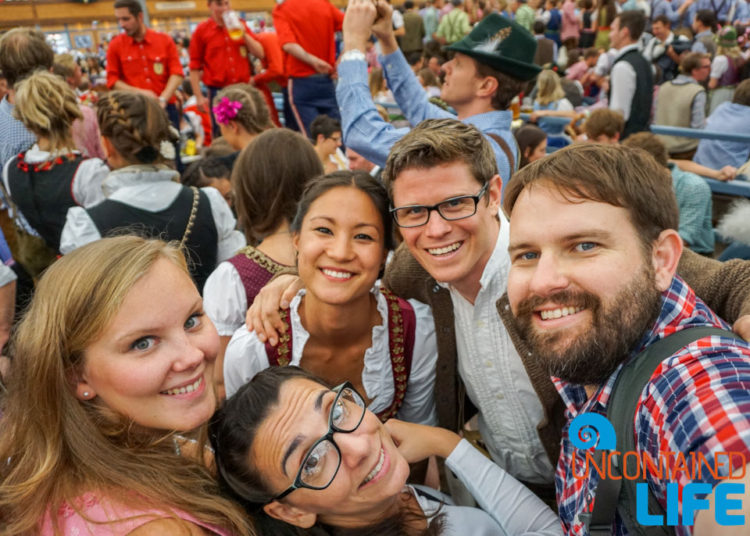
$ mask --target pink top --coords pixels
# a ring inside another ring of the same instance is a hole
[[[57,514],[59,527],[63,535],[100,536],[124,536],[146,523],[160,519],[170,517],[168,513],[158,509],[137,510],[121,504],[112,502],[91,493],[86,493],[77,499],[81,513],[88,517],[91,521],[86,520],[69,505],[64,505],[59,509]],[[220,536],[231,536],[231,534],[215,527],[207,525],[199,521],[187,513],[175,510],[175,514],[181,519],[191,522],[206,529],[211,533]],[[50,536],[54,535],[52,522],[48,512],[45,517],[40,534],[44,536]]]
[[[566,71],[566,78],[573,80],[580,80],[589,68],[585,61],[578,61],[573,65],[569,67]]]
[[[564,42],[565,40],[573,38],[578,39],[580,36],[579,24],[580,24],[575,12],[576,4],[574,0],[566,0],[562,7],[562,25],[560,38]]]
[[[80,108],[83,115],[83,119],[76,119],[72,126],[73,139],[77,149],[85,156],[92,157],[96,157],[106,161],[106,156],[102,147],[100,139],[100,132],[95,111],[89,105],[81,104]]]

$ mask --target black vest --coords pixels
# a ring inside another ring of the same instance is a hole
[[[168,241],[181,241],[186,229],[193,202],[193,192],[190,188],[184,187],[170,206],[159,212],[153,212],[135,207],[125,203],[108,199],[86,211],[103,237],[126,234],[134,234],[151,238],[158,238]],[[198,289],[201,293],[206,280],[217,264],[218,235],[208,197],[204,192],[200,191],[198,208],[193,227],[186,243],[186,251],[191,275]]]
[[[653,98],[653,77],[651,67],[649,63],[637,49],[633,49],[623,55],[615,61],[615,64],[621,61],[625,61],[631,65],[636,74],[636,85],[634,94],[632,98],[631,105],[630,115],[625,124],[622,139],[634,133],[648,130],[649,123]]]
[[[43,171],[33,171],[33,165],[28,164],[28,171],[24,171],[17,166],[19,159],[15,159],[8,165],[8,182],[12,200],[31,227],[36,230],[48,246],[56,252],[59,252],[61,234],[66,221],[68,209],[79,205],[72,195],[72,181],[83,159],[80,154],[75,157],[54,165],[51,169]]]

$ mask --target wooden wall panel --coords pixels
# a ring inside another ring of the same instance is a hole
[[[0,2],[0,29],[8,29],[18,26],[33,26],[38,23],[45,31],[52,27],[67,24],[83,24],[87,29],[91,29],[91,21],[115,22],[111,1],[95,0],[90,3],[70,2],[50,0],[38,0],[34,2],[28,1],[10,1]],[[163,19],[172,19],[176,18],[201,20],[208,17],[207,0],[147,0],[150,18]],[[270,12],[276,4],[274,0],[232,0],[233,9],[246,12]],[[336,5],[342,7],[346,6],[346,0],[331,0]]]

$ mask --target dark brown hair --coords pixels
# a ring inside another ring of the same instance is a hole
[[[383,179],[389,194],[392,198],[393,183],[404,170],[416,168],[425,169],[456,162],[462,162],[468,166],[473,177],[482,186],[498,173],[496,157],[489,142],[476,127],[453,119],[429,119],[420,123],[396,143],[391,150],[383,172]]]
[[[170,129],[170,124],[166,113],[155,98],[128,91],[112,91],[97,102],[97,117],[101,135],[108,138],[122,158],[132,164],[148,164],[162,161],[160,146],[162,141],[175,141],[175,136]]]
[[[529,164],[526,150],[530,148],[532,153],[547,137],[547,134],[542,129],[535,125],[527,124],[513,132],[518,145],[521,161],[520,159],[519,169]]]
[[[291,379],[305,379],[329,388],[321,379],[296,366],[270,367],[260,372],[228,399],[211,420],[209,435],[215,451],[215,457],[220,485],[225,492],[243,506],[254,519],[255,526],[259,534],[272,534],[276,536],[378,536],[383,534],[403,536],[424,536],[440,534],[443,520],[441,515],[424,530],[410,528],[415,515],[403,510],[371,526],[349,529],[330,526],[318,521],[311,529],[302,529],[270,517],[261,508],[274,499],[274,492],[268,488],[268,483],[252,463],[251,450],[259,427],[279,401],[279,395],[282,385]]]
[[[0,69],[6,79],[9,88],[13,88],[16,83],[38,69],[48,70],[52,67],[54,59],[54,53],[51,47],[47,44],[43,33],[29,28],[14,28],[0,37]]]
[[[142,8],[140,4],[137,0],[115,0],[113,7],[114,9],[123,8],[127,8],[132,16],[136,17],[142,12]]]
[[[477,72],[480,77],[486,77],[490,76],[496,79],[498,83],[497,89],[491,100],[491,105],[493,109],[503,111],[509,108],[512,100],[527,86],[528,82],[520,80],[497,70],[472,58],[476,65]]]
[[[593,144],[576,144],[557,151],[546,157],[528,165],[513,176],[504,192],[503,209],[509,217],[516,202],[522,191],[541,184],[545,187],[553,187],[573,203],[585,200],[605,203],[626,209],[644,248],[649,253],[654,240],[664,229],[678,229],[679,221],[678,211],[669,171],[642,150],[620,146]]]
[[[250,244],[256,244],[280,226],[284,221],[291,222],[295,214],[298,201],[307,182],[313,177],[323,175],[323,166],[309,141],[301,135],[287,129],[272,129],[261,134],[249,145],[242,150],[235,163],[231,178],[239,224],[243,230]]]
[[[640,38],[645,28],[646,22],[646,16],[639,10],[626,10],[616,15],[615,19],[619,20],[619,29],[626,28],[628,29],[631,40],[636,41]]]
[[[366,172],[357,170],[358,171],[336,171],[310,180],[307,184],[298,204],[296,213],[290,225],[291,231],[298,233],[301,229],[302,223],[312,203],[330,190],[337,187],[353,187],[365,193],[373,203],[383,222],[384,236],[384,246],[387,251],[395,248],[395,241],[393,231],[393,221],[389,210],[390,206],[388,195],[382,184]]]

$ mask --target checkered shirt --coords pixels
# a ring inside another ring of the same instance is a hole
[[[24,151],[36,142],[36,137],[30,132],[25,127],[21,122],[12,116],[12,105],[8,102],[7,95],[0,102],[0,170],[2,170],[4,164],[13,157]]]
[[[642,393],[635,420],[635,435],[639,454],[645,451],[656,461],[660,452],[702,453],[712,468],[716,452],[742,452],[750,461],[750,345],[734,339],[711,335],[690,344],[662,362]],[[568,438],[569,423],[580,413],[593,412],[605,415],[614,383],[622,368],[622,364],[589,400],[582,386],[567,383],[557,378],[553,380],[566,406],[567,423],[563,431],[562,449],[555,476],[560,517],[566,534],[585,535],[586,531],[577,514],[591,511],[599,476],[593,468],[585,478],[577,479],[571,469],[574,463],[578,477],[584,474],[585,452],[576,450]],[[662,294],[661,312],[655,324],[632,353],[631,359],[647,346],[675,332],[688,327],[711,326],[729,329],[728,325],[709,309],[679,277],[675,277],[669,289]],[[649,487],[666,510],[666,479],[660,480],[647,472]],[[629,534],[618,513],[615,520],[612,533],[616,536]],[[685,473],[678,472],[676,481],[680,489],[691,481]],[[718,483],[705,469],[698,482]],[[675,527],[679,536],[691,534],[691,527]],[[724,476],[729,470],[724,462]]]

